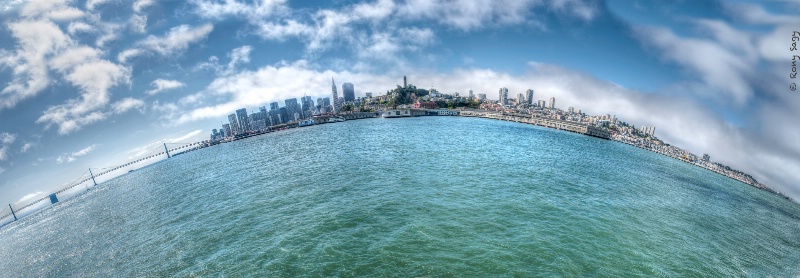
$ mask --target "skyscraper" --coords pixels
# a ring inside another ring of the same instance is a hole
[[[291,121],[289,115],[287,107],[283,107],[279,108],[279,121],[282,123],[287,123]]]
[[[550,100],[549,108],[552,109],[556,108],[555,107],[555,98],[553,97],[551,97]]]
[[[270,110],[275,110],[279,109],[279,103],[277,102],[273,102],[271,103],[270,104]]]
[[[507,103],[508,93],[508,89],[504,87],[501,87],[499,91],[499,101],[501,105],[506,105]]]
[[[407,79],[405,75],[403,78],[404,80],[404,84],[403,88],[407,88],[408,87],[407,83]]]
[[[521,104],[525,103],[525,96],[521,93],[518,94],[517,104]]]
[[[295,114],[296,113],[300,115],[301,115],[302,111],[301,113],[300,107],[296,98],[292,98],[290,99],[286,99],[285,102],[286,107],[288,115],[288,121],[295,121],[300,119],[296,119]]]
[[[230,114],[228,116],[230,127],[230,134],[233,135],[241,133],[240,130],[240,129],[236,116],[236,114]]]
[[[232,130],[230,124],[223,124],[224,135],[222,136],[227,137],[232,136],[233,131]]]
[[[332,94],[334,103],[333,104],[333,113],[337,113],[339,111],[340,107],[338,101],[339,97],[338,96],[337,90],[334,79],[332,77]]]
[[[343,89],[343,93],[344,101],[347,102],[354,101],[355,99],[354,91],[354,87],[352,83],[345,83],[342,85]]]
[[[251,130],[250,126],[247,112],[245,108],[242,108],[235,111],[238,119],[240,131],[240,133],[243,133]]]
[[[534,91],[532,89],[528,89],[527,91],[526,89],[526,99],[528,104],[534,104],[533,95],[534,95]]]
[[[314,104],[313,99],[309,96],[305,96],[301,98],[302,110],[303,112],[313,110],[314,108]]]

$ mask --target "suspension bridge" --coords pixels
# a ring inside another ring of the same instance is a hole
[[[125,174],[136,169],[182,154],[210,146],[207,141],[201,141],[197,142],[178,142],[164,143],[151,149],[149,153],[145,153],[137,156],[139,158],[119,165],[99,168],[89,168],[77,178],[70,182],[63,185],[57,191],[35,200],[28,202],[27,200],[12,204],[0,209],[0,227],[26,216],[33,214],[42,209],[64,200],[70,199],[81,194],[98,185],[98,180],[106,181]]]

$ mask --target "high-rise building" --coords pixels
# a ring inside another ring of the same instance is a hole
[[[652,136],[654,135],[655,127],[653,126],[644,126],[640,128],[641,132],[648,135]]]
[[[569,114],[573,114],[575,111],[573,107],[571,106],[569,107],[568,108],[568,112]]]
[[[279,121],[282,123],[287,123],[291,121],[289,115],[289,113],[287,107],[282,107],[280,108],[279,109]]]
[[[236,112],[237,118],[239,123],[240,133],[243,133],[251,130],[250,126],[247,112],[245,108],[243,108],[236,110]]]
[[[552,109],[556,108],[555,107],[555,98],[553,97],[551,97],[550,100],[549,108]]]
[[[332,77],[332,94],[334,103],[333,104],[333,113],[335,113],[339,112],[340,106],[340,105],[338,102],[339,99],[337,91],[337,87],[336,87],[334,79]]]
[[[345,102],[350,102],[355,100],[354,87],[352,83],[345,83],[342,85],[343,89],[343,97]]]
[[[230,125],[231,133],[233,135],[242,133],[236,117],[236,114],[229,114],[228,117]]]
[[[706,162],[710,162],[710,156],[707,154],[703,154],[702,161]]]
[[[372,92],[366,92],[365,94],[366,98],[372,98]]]
[[[525,103],[525,96],[521,93],[518,94],[517,102],[518,104],[522,104]]]
[[[546,101],[544,100],[538,100],[537,105],[537,106],[541,108],[545,108],[546,104]]]
[[[224,124],[222,125],[224,133],[223,137],[227,137],[232,136],[233,132],[231,127],[230,124]]]
[[[486,100],[487,96],[486,94],[481,93],[479,94],[478,95],[478,99],[481,100]]]
[[[289,117],[287,122],[299,120],[295,116],[295,114],[299,114],[301,113],[300,106],[296,98],[292,98],[290,99],[286,99],[285,101],[285,105]]]
[[[508,94],[508,89],[504,87],[503,87],[499,89],[499,102],[501,105],[505,105],[507,104]]]
[[[277,102],[271,102],[270,105],[270,110],[275,110],[279,109],[279,103]]]
[[[308,111],[310,111],[314,109],[314,103],[311,97],[309,96],[305,96],[301,98],[302,110],[303,112]]]
[[[403,78],[404,80],[404,84],[403,88],[407,88],[408,87],[407,83],[407,79],[405,75]]]
[[[534,90],[530,89],[529,89],[527,90],[526,91],[526,96],[527,104],[534,104],[533,95],[534,97]]]
[[[468,98],[470,99],[474,99],[475,97],[474,92],[473,94],[473,90],[470,89],[469,92]]]

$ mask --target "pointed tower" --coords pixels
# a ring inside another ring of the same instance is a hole
[[[333,105],[333,113],[337,113],[339,111],[340,107],[339,98],[338,99],[337,89],[334,80],[332,76],[332,85]]]

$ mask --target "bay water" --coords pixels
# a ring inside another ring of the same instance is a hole
[[[424,117],[392,119],[369,119],[286,130],[203,149],[160,162],[99,185],[84,194],[0,228],[0,277],[242,276],[285,277],[310,276],[413,276],[800,276],[800,206],[737,181],[667,157],[616,142],[524,124],[476,118],[450,117]]]

